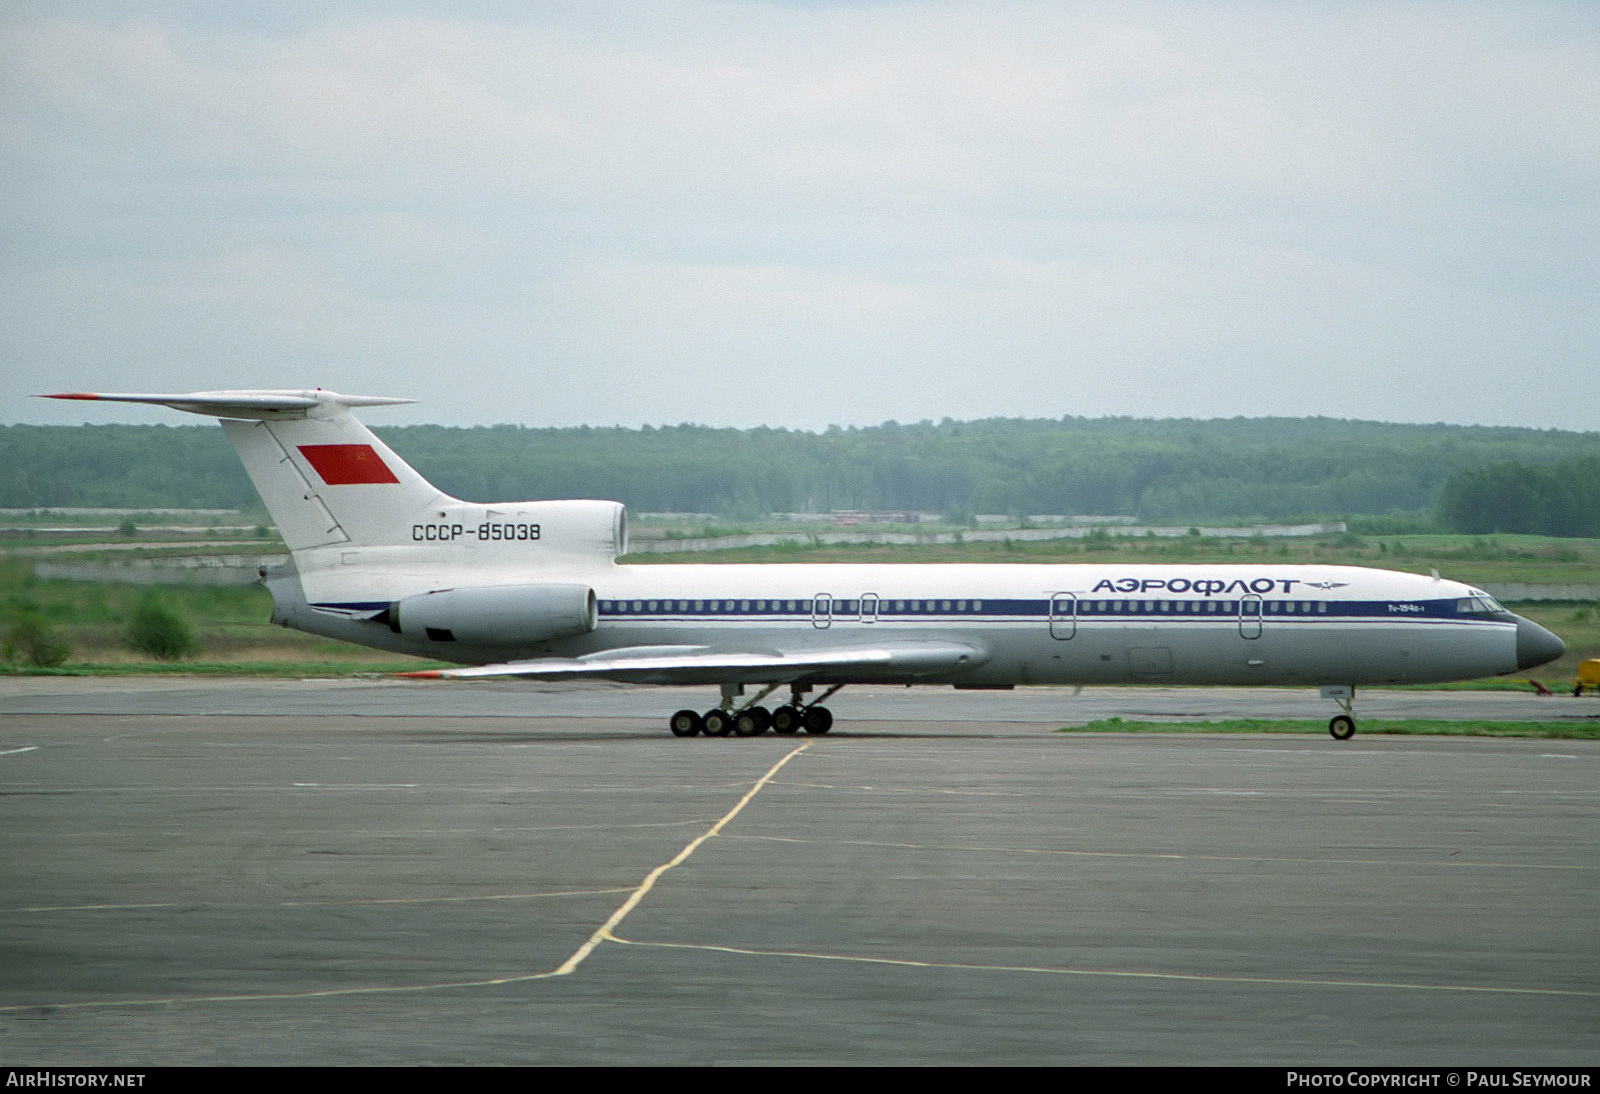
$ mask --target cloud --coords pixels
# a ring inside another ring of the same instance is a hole
[[[46,420],[76,411],[17,397],[51,376],[72,387],[345,386],[424,397],[414,420],[802,424],[998,414],[1306,414],[1591,426],[1559,391],[1590,364],[1595,327],[1600,25],[1586,5],[888,3],[872,5],[661,2],[615,9],[576,5],[284,5],[244,18],[210,5],[21,5],[0,32],[0,150],[7,171],[0,225],[0,420]]]

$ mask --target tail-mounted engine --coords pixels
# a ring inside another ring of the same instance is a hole
[[[593,632],[597,624],[597,598],[593,589],[583,584],[548,584],[448,589],[413,595],[395,602],[377,619],[399,634],[434,641],[451,641],[490,646],[524,646]]]

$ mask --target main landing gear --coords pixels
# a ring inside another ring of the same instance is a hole
[[[1329,721],[1329,732],[1337,740],[1348,740],[1353,737],[1356,731],[1356,724],[1353,714],[1354,686],[1322,686],[1321,697],[1334,699],[1345,712],[1335,716]]]
[[[783,685],[775,683],[767,686],[753,698],[741,705],[737,700],[744,690],[741,684],[722,685],[722,703],[703,714],[687,709],[678,711],[669,719],[669,727],[674,736],[687,737],[703,734],[709,737],[739,736],[744,737],[758,736],[770,730],[780,734],[794,734],[803,729],[807,734],[818,735],[827,733],[833,725],[832,712],[819,704],[842,688],[844,684],[834,685],[808,704],[801,697],[810,690],[810,685],[792,685],[790,702],[771,711],[759,705],[761,699]]]

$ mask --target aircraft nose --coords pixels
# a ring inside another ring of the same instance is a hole
[[[1565,653],[1565,643],[1556,635],[1530,620],[1518,616],[1517,620],[1516,645],[1518,668],[1524,670],[1555,660]]]

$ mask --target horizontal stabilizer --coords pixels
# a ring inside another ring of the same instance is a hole
[[[732,682],[787,683],[810,678],[827,681],[833,673],[848,672],[852,678],[875,676],[891,679],[920,677],[980,666],[989,659],[985,649],[965,643],[904,641],[861,646],[842,646],[783,651],[730,651],[688,646],[668,652],[672,647],[624,648],[573,659],[548,658],[453,669],[420,671],[397,674],[409,678],[468,678],[511,677],[541,680],[596,678],[639,683],[688,684]]]
[[[350,408],[412,403],[411,399],[374,396],[351,396],[321,389],[305,390],[233,390],[168,394],[146,393],[64,393],[41,396],[54,399],[152,404],[218,418],[270,420],[333,416]]]

